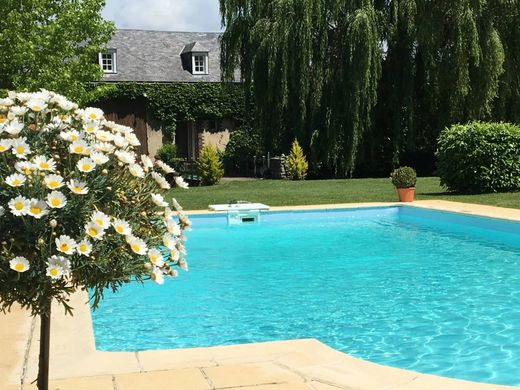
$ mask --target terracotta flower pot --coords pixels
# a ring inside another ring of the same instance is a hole
[[[413,202],[414,198],[415,187],[410,187],[408,188],[397,188],[400,203],[401,202]]]

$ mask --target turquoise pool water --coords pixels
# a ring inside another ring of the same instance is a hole
[[[97,348],[108,351],[126,351],[209,346],[312,337],[346,353],[381,364],[467,380],[520,386],[520,224],[403,207],[320,212],[291,212],[263,214],[260,224],[228,227],[224,216],[195,216],[187,244],[190,271],[162,285],[130,283],[115,295],[108,291],[99,309],[92,314]]]

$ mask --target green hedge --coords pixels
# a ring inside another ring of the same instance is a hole
[[[494,123],[472,122],[465,125],[455,125],[443,131],[439,136],[437,153],[438,163],[438,174],[441,179],[441,184],[451,191],[467,193],[503,192],[520,190],[520,127],[506,123]]]

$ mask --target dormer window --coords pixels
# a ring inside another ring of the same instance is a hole
[[[116,64],[117,64],[116,57],[116,50],[114,49],[110,49],[106,51],[105,52],[99,53],[99,64],[104,73],[117,73],[117,69]]]
[[[181,53],[181,57],[183,68],[189,72],[194,75],[205,75],[209,74],[209,50],[203,45],[199,42],[192,42],[184,47]]]
[[[204,74],[208,74],[208,57],[207,53],[193,53],[192,56],[192,64],[193,74],[196,75]]]

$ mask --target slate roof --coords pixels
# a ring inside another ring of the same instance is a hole
[[[139,82],[221,82],[220,61],[220,47],[219,38],[221,33],[179,32],[118,29],[107,45],[107,49],[117,49],[117,74],[104,74],[103,81],[108,82],[134,81]],[[190,51],[199,48],[209,52],[209,75],[193,75],[188,70],[184,70],[181,59],[181,54],[188,45]]]

